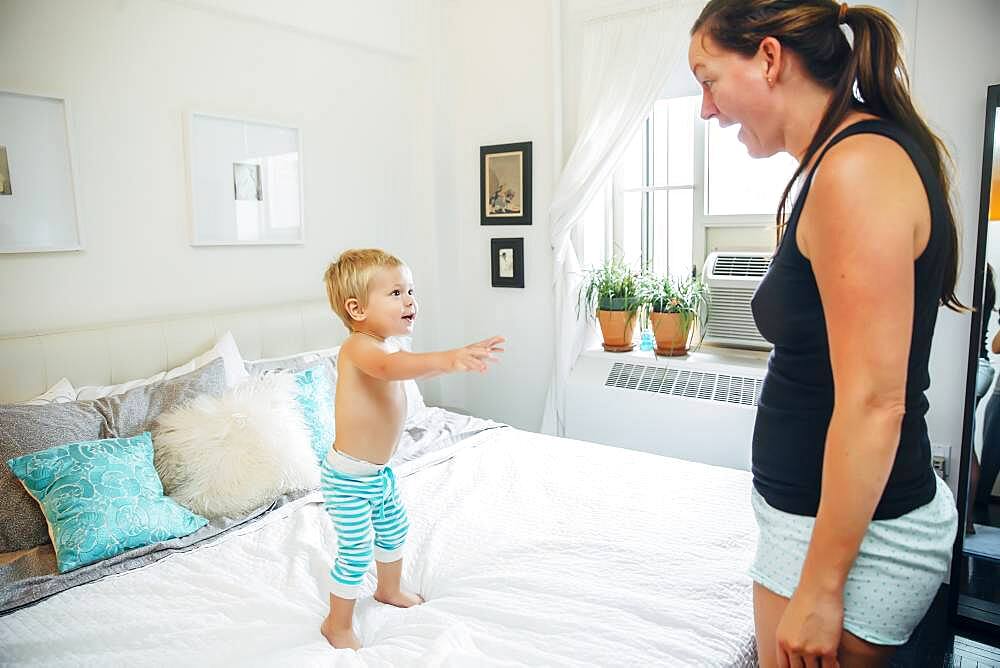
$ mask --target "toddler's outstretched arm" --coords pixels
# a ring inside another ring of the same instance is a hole
[[[499,361],[494,353],[503,352],[502,344],[506,341],[503,337],[495,336],[454,350],[424,353],[414,353],[405,351],[387,352],[374,340],[363,337],[353,337],[343,344],[341,354],[347,353],[352,363],[365,373],[380,380],[402,380],[427,378],[446,373],[469,371],[486,372],[489,362]]]

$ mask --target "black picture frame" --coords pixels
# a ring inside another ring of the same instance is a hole
[[[524,238],[492,238],[491,243],[491,272],[492,286],[500,288],[524,288]],[[502,262],[503,253],[510,251],[510,257]]]
[[[480,147],[480,203],[481,225],[532,225],[532,142],[525,142],[493,145]]]

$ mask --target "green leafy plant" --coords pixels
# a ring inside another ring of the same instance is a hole
[[[597,310],[619,311],[637,313],[646,303],[640,295],[641,274],[632,268],[621,257],[614,257],[598,267],[588,270],[580,289],[580,302],[578,306],[586,311],[592,317]]]
[[[689,327],[696,320],[707,322],[710,304],[710,294],[707,286],[698,276],[684,277],[645,273],[640,279],[637,292],[642,303],[653,313],[675,313],[680,314],[685,327]]]

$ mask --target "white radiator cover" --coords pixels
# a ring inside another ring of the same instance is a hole
[[[713,352],[693,353],[685,358],[656,358],[648,352],[617,354],[595,351],[582,354],[572,371],[567,390],[566,436],[573,438],[731,468],[749,470],[752,432],[756,411],[756,397],[766,369],[766,354],[746,352],[741,355]]]

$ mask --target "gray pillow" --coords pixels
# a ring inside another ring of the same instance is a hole
[[[110,436],[106,419],[96,408],[92,400],[43,405],[0,405],[0,552],[9,552],[27,549],[50,542],[48,526],[39,506],[13,474],[7,462],[12,459],[56,446],[77,442],[96,440]]]
[[[246,369],[252,378],[258,377],[269,372],[278,371],[296,372],[322,365],[329,377],[332,387],[336,387],[337,376],[336,367],[336,357],[312,352],[274,360],[254,361],[245,362]]]
[[[127,438],[153,430],[153,425],[160,414],[203,394],[220,397],[226,388],[226,378],[223,358],[218,358],[204,366],[181,376],[149,385],[134,388],[124,393],[94,400],[96,407],[105,417],[113,437]]]
[[[315,353],[303,353],[299,355],[295,355],[275,360],[262,360],[258,362],[245,362],[246,369],[251,378],[258,378],[266,374],[281,371],[296,373],[321,365],[330,379],[330,387],[337,389],[337,357]]]

